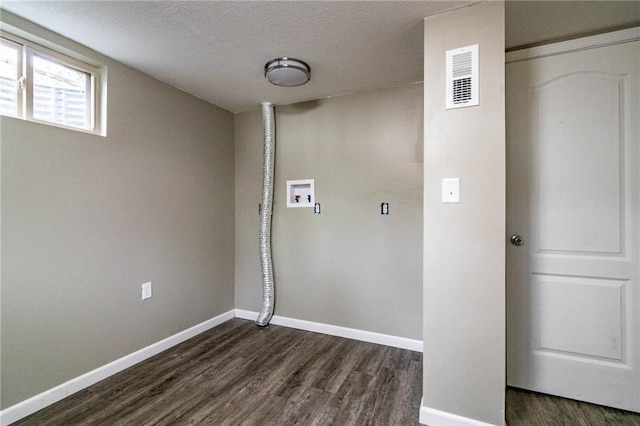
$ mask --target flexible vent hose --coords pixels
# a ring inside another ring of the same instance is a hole
[[[271,223],[273,204],[274,158],[275,151],[274,130],[274,113],[273,104],[263,101],[262,106],[264,133],[263,187],[260,213],[259,242],[262,282],[263,288],[263,307],[256,321],[257,326],[265,326],[269,324],[274,311],[275,294],[271,245]]]

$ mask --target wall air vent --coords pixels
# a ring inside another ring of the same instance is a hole
[[[479,105],[478,86],[478,44],[446,51],[446,109],[452,109]]]

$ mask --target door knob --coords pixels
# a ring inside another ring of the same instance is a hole
[[[523,237],[517,234],[515,234],[511,236],[510,240],[512,244],[516,246],[520,246],[524,244],[524,241]]]

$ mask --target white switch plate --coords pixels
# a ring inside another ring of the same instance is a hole
[[[459,190],[459,178],[442,178],[442,203],[459,203],[459,199],[460,195]]]
[[[152,297],[152,282],[142,283],[142,294],[141,296],[142,300],[147,299]]]

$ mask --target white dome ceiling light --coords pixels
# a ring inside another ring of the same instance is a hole
[[[274,59],[266,63],[265,68],[265,78],[274,85],[286,87],[293,87],[300,86],[306,83],[310,80],[310,68],[308,64],[298,59],[284,57]]]

